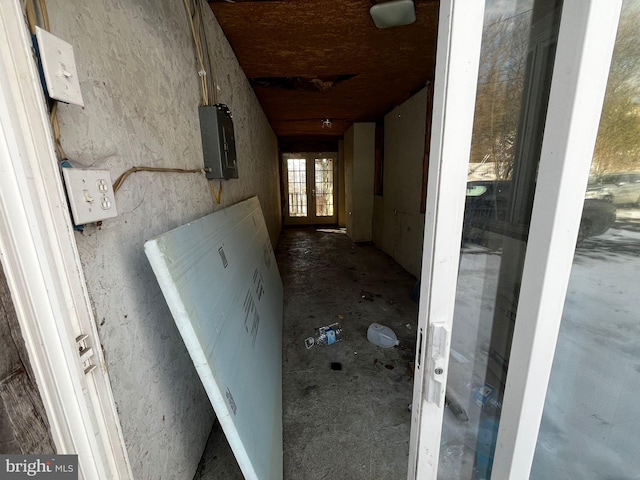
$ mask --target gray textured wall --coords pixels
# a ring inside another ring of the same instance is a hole
[[[119,217],[86,228],[76,239],[95,313],[123,431],[136,479],[192,479],[215,416],[143,252],[143,243],[150,238],[230,204],[258,194],[273,244],[277,241],[281,223],[277,155],[277,141],[231,49],[208,8],[208,30],[215,75],[219,85],[219,101],[229,105],[234,115],[240,179],[223,183],[222,205],[216,205],[202,174],[136,173],[128,179],[116,196]],[[74,46],[85,107],[60,106],[62,143],[70,160],[78,165],[110,170],[113,179],[132,166],[201,168],[202,157],[197,108],[201,101],[195,54],[183,2],[178,0],[48,0],[52,32]]]
[[[420,277],[424,226],[424,215],[420,211],[424,149],[425,139],[427,90],[425,88],[385,116],[384,171],[384,191],[382,197],[376,196],[375,201],[373,235],[376,246],[390,255],[408,271],[416,277]]]

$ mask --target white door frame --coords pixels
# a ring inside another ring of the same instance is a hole
[[[617,28],[622,0],[564,0],[544,137],[508,374],[491,479],[521,480],[529,477],[547,390],[580,221],[581,213],[607,79]],[[478,19],[482,28],[482,11],[465,8],[466,17],[458,9],[466,3],[460,0],[442,0],[441,5],[434,99],[432,152],[426,215],[416,372],[414,391],[410,459],[408,478],[436,479],[448,362],[460,249],[461,228],[464,210],[464,198],[477,74]],[[471,79],[458,78],[465,70]]]
[[[432,130],[425,221],[417,347],[416,352],[408,479],[436,479],[443,417],[447,371],[459,260],[461,239],[467,174],[470,151],[484,11],[484,0],[441,0],[438,27],[438,36],[432,119]],[[442,369],[441,373],[435,375],[435,369]]]
[[[79,475],[84,479],[132,478],[131,471],[89,299],[56,158],[48,115],[20,0],[0,0],[0,255],[38,388],[44,404],[57,453],[79,454]],[[83,334],[89,335],[81,344],[87,353],[91,348],[93,355],[86,364],[80,359],[76,339]],[[89,362],[97,367],[85,375],[85,367]]]

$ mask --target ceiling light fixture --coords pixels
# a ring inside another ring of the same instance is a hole
[[[332,124],[331,120],[327,118],[327,119],[322,120],[322,128],[332,128]]]
[[[393,0],[387,2],[375,4],[370,9],[371,16],[376,26],[381,29],[399,26],[407,25],[415,22],[416,18],[415,11],[415,6],[413,0]]]

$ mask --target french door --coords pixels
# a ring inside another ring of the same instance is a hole
[[[431,151],[424,244],[408,479],[526,479],[530,476],[578,233],[587,225],[585,195],[622,0],[507,0],[503,1],[441,0],[440,8]]]
[[[289,225],[304,225],[337,224],[337,207],[335,183],[337,168],[337,153],[313,153],[283,153],[283,170],[287,201],[286,208],[285,223]]]

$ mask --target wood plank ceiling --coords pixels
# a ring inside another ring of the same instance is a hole
[[[316,139],[336,139],[342,136],[353,122],[376,121],[422,88],[433,78],[438,14],[438,0],[415,0],[417,22],[410,25],[385,29],[376,28],[369,14],[371,0],[212,0],[209,4],[229,41],[265,112],[281,144],[293,145]],[[332,127],[323,126],[323,119],[330,119]]]

